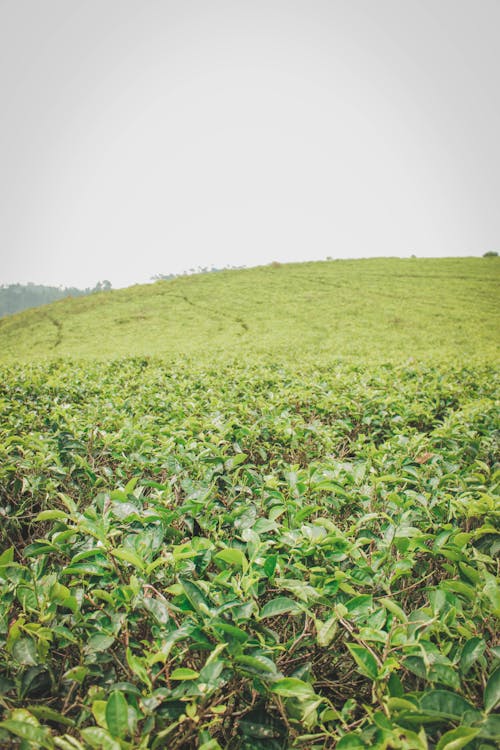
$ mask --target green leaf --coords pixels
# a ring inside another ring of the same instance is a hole
[[[459,561],[458,566],[464,577],[468,579],[476,587],[481,581],[481,576],[478,570],[467,564],[468,563],[460,562]]]
[[[491,604],[492,613],[497,617],[500,617],[500,585],[496,579],[493,575],[488,574],[486,582],[483,589],[484,593],[488,598]]]
[[[373,655],[364,647],[357,644],[348,643],[347,646],[356,663],[361,674],[372,679],[377,679],[378,673],[378,669],[377,662]]]
[[[30,587],[20,585],[17,589],[17,597],[23,609],[26,610],[36,611],[39,607],[39,601],[36,592]]]
[[[476,597],[476,592],[474,588],[468,584],[458,580],[445,580],[440,583],[440,588],[446,591],[450,591],[458,594],[462,596],[470,601],[474,601]]]
[[[350,733],[343,736],[336,745],[336,750],[361,750],[367,747],[359,735],[354,733]]]
[[[293,719],[299,721],[306,730],[311,731],[314,727],[318,725],[318,707],[324,702],[322,698],[313,693],[310,695],[286,699],[286,706],[287,714]]]
[[[489,714],[485,720],[481,723],[480,728],[479,737],[484,738],[496,740],[500,735],[500,715],[496,714]]]
[[[111,694],[106,704],[105,715],[107,727],[113,737],[123,738],[129,733],[128,720],[128,704],[122,692],[114,690]]]
[[[240,628],[220,620],[216,620],[218,621],[212,623],[213,628],[217,631],[222,631],[226,637],[228,635],[230,640],[235,640],[241,643],[247,642],[249,636],[244,630]]]
[[[41,705],[37,705],[35,706],[27,706],[28,711],[40,720],[48,721],[62,725],[71,727],[75,725],[75,722],[70,718],[63,715],[47,706]]]
[[[0,556],[0,568],[10,565],[14,559],[14,547],[10,547],[3,552]]]
[[[7,694],[15,688],[15,683],[4,675],[0,675],[0,697]]]
[[[122,561],[130,563],[133,567],[142,572],[143,572],[145,568],[145,564],[142,558],[139,557],[139,555],[131,550],[122,547],[111,550],[111,554],[115,557]]]
[[[357,620],[366,618],[370,613],[373,606],[373,597],[370,595],[358,595],[346,603],[349,619]]]
[[[81,575],[102,576],[105,571],[110,567],[108,564],[98,564],[94,562],[83,562],[68,566],[60,571],[60,575],[66,575],[79,576]]]
[[[212,604],[198,585],[184,578],[179,577],[179,581],[187,598],[195,610],[203,614],[213,614]]]
[[[460,658],[460,671],[463,676],[466,676],[475,662],[481,657],[485,650],[486,644],[484,640],[478,637],[473,637],[467,641],[462,650]]]
[[[54,745],[61,750],[85,750],[83,745],[75,738],[69,735],[65,734],[64,736],[54,738]]]
[[[422,679],[427,679],[427,671],[425,663],[421,656],[407,656],[403,663],[404,667],[409,670],[418,677]]]
[[[36,744],[46,750],[53,750],[54,746],[54,742],[47,728],[35,725],[31,723],[17,720],[10,719],[0,722],[0,727],[8,731],[18,737],[29,742]]]
[[[484,707],[486,712],[488,713],[495,708],[500,701],[500,666],[496,669],[489,678],[484,693]]]
[[[36,522],[50,520],[70,520],[70,517],[65,512],[58,510],[55,509],[51,510],[46,510],[39,513],[35,519]]]
[[[258,655],[254,656],[246,655],[239,655],[234,658],[234,662],[240,666],[245,671],[256,675],[268,677],[271,675],[276,674],[276,665],[265,657]]]
[[[181,681],[190,680],[196,680],[199,676],[199,672],[189,668],[176,668],[170,675],[170,679],[175,680]]]
[[[281,578],[275,581],[279,587],[291,592],[294,595],[303,602],[308,603],[315,600],[319,597],[319,592],[313,587],[307,584],[302,580],[285,578]]]
[[[208,740],[201,745],[199,746],[199,750],[223,750],[221,746],[218,742],[217,740],[212,738]]]
[[[313,688],[310,684],[299,679],[290,677],[291,678],[284,678],[276,681],[271,687],[271,691],[283,697],[290,698],[307,698],[315,695]]]
[[[70,590],[65,586],[56,581],[52,586],[50,590],[50,596],[53,601],[63,601],[72,595],[71,594]]]
[[[50,676],[46,668],[40,665],[41,666],[31,666],[24,670],[23,671],[20,683],[19,695],[22,699],[28,696],[34,696],[42,694],[46,694],[51,691],[51,683]],[[18,717],[10,717],[14,718]]]
[[[114,739],[108,731],[100,727],[89,727],[81,730],[81,735],[85,741],[87,743],[93,748],[97,750],[121,750],[121,746],[118,740]]]
[[[427,713],[434,715],[454,719],[459,719],[466,714],[480,718],[480,714],[474,706],[462,697],[449,691],[437,689],[427,691],[422,697],[420,701],[420,708]]]
[[[302,611],[297,602],[289,597],[280,596],[271,600],[265,604],[260,613],[261,619],[272,617],[287,613],[296,615]]]
[[[401,697],[397,696],[395,697],[390,697],[387,701],[387,705],[391,713],[395,713],[399,714],[403,712],[408,712],[412,713],[418,711],[419,708],[418,703],[415,699],[409,700],[409,696]]]
[[[399,605],[392,599],[385,597],[380,599],[380,603],[390,612],[402,623],[406,623],[408,619],[405,613]]]
[[[114,636],[106,635],[100,633],[92,635],[85,645],[85,651],[88,653],[98,653],[103,652],[108,650],[115,640]]]
[[[20,664],[28,666],[36,666],[38,662],[36,647],[35,643],[31,638],[25,637],[21,637],[15,641],[12,647],[11,652],[13,659]]]
[[[429,681],[436,683],[439,683],[458,691],[460,690],[460,680],[457,673],[453,667],[443,664],[436,663],[429,669],[428,676]]]
[[[102,728],[107,729],[106,713],[106,709],[107,701],[102,699],[93,700],[91,708],[92,713],[97,724]]]
[[[219,560],[230,565],[242,569],[244,573],[248,568],[248,562],[246,557],[242,551],[236,548],[225,548],[214,556],[215,561]]]
[[[459,727],[459,728],[451,730],[442,735],[436,746],[436,750],[459,750],[469,744],[478,734],[480,730],[478,728],[466,727]]]
[[[146,597],[144,600],[144,608],[151,613],[158,624],[165,625],[169,622],[169,613],[167,605],[163,600],[150,597]]]
[[[277,563],[277,555],[269,555],[265,560],[263,567],[265,575],[270,579],[274,574],[276,569]]]
[[[145,666],[142,660],[138,657],[133,654],[129,647],[127,647],[126,652],[126,659],[129,667],[134,674],[136,674],[139,679],[147,685],[150,690],[152,686],[151,680],[148,674]]]
[[[63,678],[64,680],[73,681],[82,684],[89,671],[87,667],[83,666],[78,666],[72,668],[65,673],[64,672]]]
[[[128,497],[128,495],[133,493],[134,490],[139,479],[139,475],[131,478],[124,488],[124,492]]]
[[[404,689],[401,680],[397,674],[392,673],[389,678],[387,685],[390,697],[401,697],[404,693]]]
[[[334,638],[338,628],[338,618],[334,615],[324,622],[316,621],[317,642],[320,647],[327,647]]]
[[[205,663],[205,668],[213,663],[219,662],[219,655],[226,649],[228,644],[224,642],[217,645],[210,654]]]
[[[71,595],[70,590],[65,586],[56,582],[55,582],[50,590],[50,596],[52,601],[62,607],[69,609],[75,614],[78,610],[78,603],[75,597]]]
[[[226,470],[230,471],[245,462],[246,458],[247,458],[247,454],[243,453],[239,453],[231,457],[226,460],[224,465]]]

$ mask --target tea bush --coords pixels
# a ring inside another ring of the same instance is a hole
[[[75,750],[189,749],[280,750],[286,748],[399,748],[406,750],[493,750],[500,733],[500,679],[498,555],[499,550],[497,373],[494,365],[361,365],[171,364],[147,357],[82,363],[62,361],[1,367],[0,482],[1,543],[0,572],[0,747]]]

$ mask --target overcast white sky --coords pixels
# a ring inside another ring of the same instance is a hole
[[[117,287],[197,266],[250,265],[331,257],[477,255],[500,246],[500,0],[126,0],[0,0],[0,283],[27,282],[88,286],[105,277]]]

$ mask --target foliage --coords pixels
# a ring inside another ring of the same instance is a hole
[[[497,358],[500,326],[498,300],[500,265],[473,258],[415,259],[410,258],[317,262],[194,275],[70,300],[66,299],[39,310],[31,310],[0,320],[0,359],[15,362],[66,356],[105,359],[131,355],[159,356],[174,362],[180,357],[209,363],[215,360],[287,362],[326,362],[340,358],[370,363],[401,362],[437,356],[462,361]]]
[[[214,366],[137,357],[106,362],[72,363],[64,360],[1,367],[0,480],[2,527],[0,568],[0,747],[73,750],[186,749],[279,750],[287,748],[493,749],[499,733],[500,659],[497,637],[500,611],[497,412],[497,376],[495,366],[322,364],[284,365],[256,362]]]
[[[79,289],[74,287],[58,287],[42,285],[31,283],[25,284],[20,284],[0,285],[0,317],[13,314],[26,309],[48,304],[55,301],[69,297],[78,297],[102,291],[108,291],[112,288],[109,281],[105,280],[102,282],[98,281],[94,288]]]

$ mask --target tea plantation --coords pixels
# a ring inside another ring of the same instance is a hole
[[[397,278],[402,261],[393,261],[394,283],[376,289],[371,264],[371,299],[361,263],[339,271],[359,292],[317,297],[301,301],[289,278],[317,274],[310,264],[178,280],[196,301],[225,275],[225,298],[212,297],[211,308],[226,315],[211,357],[207,330],[196,333],[198,311],[189,324],[180,300],[159,338],[156,351],[148,322],[111,323],[120,304],[122,317],[136,314],[119,300],[141,296],[154,330],[164,322],[152,300],[173,282],[60,303],[3,320],[0,330],[4,343],[0,388],[0,748],[78,750],[258,750],[315,749],[495,750],[500,735],[499,554],[498,373],[495,291],[497,260],[408,262],[411,279]],[[276,305],[251,317],[263,288],[257,285],[243,316],[234,290],[260,274],[295,317],[287,328]],[[79,354],[75,341],[63,338],[80,313],[90,322]],[[56,332],[49,317],[60,320],[60,345],[47,345]],[[380,261],[379,272],[390,279],[391,261]],[[434,277],[450,269],[450,285]],[[439,297],[428,295],[433,284],[442,285]]]

